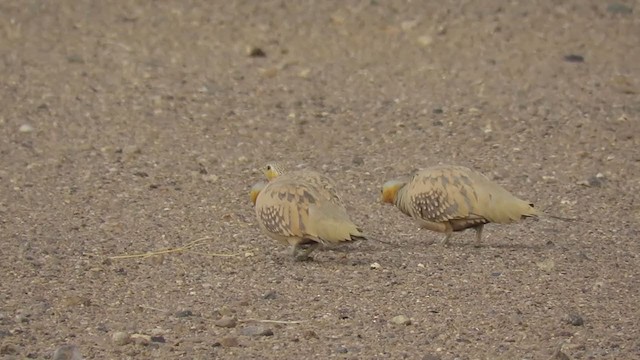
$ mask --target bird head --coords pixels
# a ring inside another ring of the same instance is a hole
[[[266,185],[267,184],[263,182],[259,182],[255,184],[251,187],[250,194],[250,198],[252,202],[253,205],[255,206],[258,197],[260,193]]]
[[[265,165],[263,169],[263,172],[266,178],[270,181],[275,178],[285,173],[286,173],[286,168],[280,164],[278,163],[273,162]]]
[[[387,203],[394,204],[397,194],[400,189],[406,185],[407,181],[405,180],[391,180],[383,184],[381,191],[381,203]]]

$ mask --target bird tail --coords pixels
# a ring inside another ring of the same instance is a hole
[[[382,240],[369,234],[365,234],[361,232],[359,235],[351,235],[352,239],[354,239],[354,237],[358,240],[371,240],[387,245],[393,246],[397,246],[397,244],[396,244]]]
[[[532,207],[531,208],[535,210],[535,213],[531,215],[523,215],[526,217],[533,216],[538,217],[542,217],[569,222],[573,221],[577,221],[580,219],[576,218],[572,218],[559,216],[550,214],[545,211],[538,210],[533,208],[534,204],[528,204]]]
[[[350,234],[351,239],[352,241],[363,240],[368,240],[372,238],[368,235],[363,233],[362,230],[363,229],[357,228],[358,233],[354,234]]]

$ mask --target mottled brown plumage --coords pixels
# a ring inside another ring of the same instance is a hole
[[[305,171],[298,171],[279,175],[267,184],[257,184],[252,188],[251,197],[254,202],[257,219],[262,230],[270,237],[282,243],[291,245],[292,255],[298,260],[306,259],[310,253],[321,244],[332,245],[365,238],[364,234],[350,219],[342,204],[333,200],[340,198],[334,191],[330,191],[308,180],[324,176],[317,173]],[[309,245],[306,249],[300,251],[302,245]]]
[[[268,181],[271,181],[283,175],[292,176],[300,181],[305,183],[305,185],[314,187],[318,193],[318,195],[342,207],[344,206],[344,202],[338,194],[335,182],[330,178],[318,172],[310,170],[304,170],[290,171],[282,165],[275,162],[267,164],[264,168],[263,172]]]
[[[484,224],[491,223],[508,224],[526,217],[535,217],[542,214],[529,203],[516,197],[501,186],[491,181],[483,175],[462,166],[444,165],[429,168],[417,172],[409,179],[389,181],[383,185],[382,198],[383,202],[392,203],[407,215],[417,220],[421,227],[446,234],[443,243],[448,243],[453,232],[472,228],[476,230],[478,243],[481,239],[481,235]]]

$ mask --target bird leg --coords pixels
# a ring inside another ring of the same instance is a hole
[[[291,252],[293,256],[296,261],[305,261],[310,260],[309,254],[315,250],[315,249],[321,244],[313,242],[315,243],[307,244],[306,248],[302,249],[301,244],[296,244],[292,246],[292,250]]]
[[[479,246],[481,242],[482,233],[484,224],[481,224],[475,227],[474,228],[476,232],[476,246]]]
[[[441,242],[442,245],[448,245],[448,243],[453,234],[453,232],[447,232],[445,236]]]
[[[444,225],[443,233],[444,232],[445,233],[445,237],[442,241],[441,244],[445,246],[447,245],[453,234],[453,227],[451,223],[447,222],[443,223],[440,224]]]

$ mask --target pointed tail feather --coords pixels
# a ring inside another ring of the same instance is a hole
[[[396,244],[378,239],[377,237],[372,236],[369,234],[361,234],[361,236],[357,236],[357,239],[366,240],[371,240],[382,243],[383,244],[391,246],[398,246],[398,244]],[[352,240],[354,236],[352,234]]]

